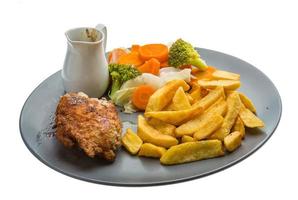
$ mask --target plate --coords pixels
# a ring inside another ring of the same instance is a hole
[[[240,74],[242,85],[240,90],[253,100],[258,112],[258,116],[265,122],[266,126],[261,129],[247,129],[246,137],[239,149],[222,157],[194,162],[180,165],[168,166],[161,165],[157,159],[144,158],[130,155],[121,148],[118,153],[116,160],[112,163],[105,162],[99,158],[92,159],[87,157],[83,152],[77,149],[66,149],[55,139],[54,115],[59,98],[64,92],[61,76],[61,70],[55,73],[41,83],[31,94],[26,101],[21,112],[20,119],[20,130],[23,141],[30,151],[42,162],[53,169],[66,175],[79,179],[92,182],[111,185],[134,186],[142,186],[166,184],[184,181],[206,176],[227,168],[237,163],[246,158],[261,147],[271,136],[278,125],[281,116],[282,110],[281,98],[275,86],[267,76],[255,67],[248,63],[230,55],[207,49],[197,48],[201,56],[206,60],[209,65],[225,70],[234,72]],[[131,114],[119,113],[123,123],[123,131],[128,127],[136,128],[136,118],[139,113]]]

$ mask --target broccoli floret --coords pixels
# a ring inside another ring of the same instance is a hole
[[[207,66],[205,62],[201,59],[199,54],[198,53],[193,47],[191,44],[181,39],[179,39],[175,42],[174,42],[170,48],[169,53],[169,62],[170,66],[177,67],[185,65],[192,65],[204,71],[206,70]]]
[[[110,91],[109,96],[113,101],[113,97],[115,93],[115,92],[119,90],[123,83],[140,75],[141,73],[135,68],[131,65],[125,64],[116,64],[112,63],[114,64],[109,64],[109,73],[111,77],[112,81],[112,85]]]

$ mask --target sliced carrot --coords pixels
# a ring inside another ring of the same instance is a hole
[[[124,55],[125,55],[129,54],[123,49],[121,48],[118,48],[114,49],[109,53],[108,60],[109,63],[118,63],[120,57]]]
[[[140,45],[137,45],[135,44],[131,46],[131,51],[134,52],[138,52],[140,47]]]
[[[132,101],[133,105],[137,107],[137,108],[141,110],[145,110],[148,103],[150,97],[155,91],[155,90],[152,86],[148,85],[142,85],[138,86],[133,93],[132,97]]]
[[[139,66],[143,64],[144,63],[142,59],[140,59],[140,57],[138,53],[136,52],[131,52],[131,53],[124,55],[122,55],[119,59],[119,64],[131,64],[137,66]]]
[[[207,71],[200,71],[196,73],[193,74],[195,75],[197,79],[201,80],[202,79],[212,79],[212,73],[217,69],[214,67],[209,66],[206,70]]]
[[[168,61],[165,61],[160,64],[160,68],[169,67]]]
[[[153,58],[151,58],[151,59],[147,61],[142,65],[138,67],[138,70],[142,73],[150,73],[156,75],[160,74],[159,73],[160,67],[160,63],[157,59]]]
[[[161,62],[167,61],[168,59],[168,48],[166,45],[162,44],[146,44],[148,45],[141,46],[139,49],[140,56],[144,61],[148,60],[152,58],[155,58]]]

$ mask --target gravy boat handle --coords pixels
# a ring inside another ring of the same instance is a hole
[[[106,52],[107,37],[107,29],[105,25],[103,24],[97,24],[96,27],[97,30],[101,31],[104,35],[103,38],[104,36],[104,41],[103,39],[104,45],[103,43],[104,48],[104,52]]]

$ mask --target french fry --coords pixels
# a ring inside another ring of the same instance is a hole
[[[150,143],[146,143],[142,144],[139,151],[138,156],[151,157],[155,158],[159,158],[167,151],[164,147],[160,147],[152,144]]]
[[[164,122],[160,120],[153,118],[149,118],[147,122],[157,130],[161,133],[164,134],[169,135],[175,137],[175,131],[176,127],[175,126]]]
[[[198,106],[192,106],[190,109],[177,111],[163,111],[147,112],[145,113],[145,117],[152,117],[160,120],[167,123],[174,125],[179,125],[183,123],[183,122],[196,116],[202,113],[203,112],[203,108],[197,105]]]
[[[138,152],[143,142],[140,137],[129,128],[126,131],[125,135],[122,138],[122,144],[128,151],[129,152],[134,155],[135,154]]]
[[[212,79],[216,79],[231,80],[240,80],[240,75],[235,73],[230,72],[221,70],[217,70],[213,72],[212,75]]]
[[[248,109],[244,107],[242,107],[239,113],[239,115],[245,126],[250,128],[263,127],[264,127],[264,122],[260,119]]]
[[[195,141],[193,137],[187,135],[183,135],[181,139],[181,143],[192,142],[194,142]]]
[[[144,142],[152,143],[153,144],[167,148],[172,147],[170,146],[176,145],[178,144],[178,140],[175,138],[169,135],[162,134],[155,129],[151,126],[150,126],[142,115],[139,115],[138,118],[138,129],[137,134],[143,141]]]
[[[232,127],[238,115],[242,104],[239,96],[237,92],[232,92],[227,98],[227,100],[228,110],[221,127],[214,133],[210,136],[210,139],[216,139],[223,140],[225,136],[226,136],[229,134]]]
[[[182,87],[179,87],[176,92],[172,100],[173,105],[172,106],[173,108],[172,109],[177,111],[179,110],[183,110],[190,109],[191,107],[190,103]]]
[[[177,137],[180,137],[184,135],[193,135],[194,132],[198,131],[200,127],[201,127],[209,120],[211,116],[216,115],[224,115],[227,109],[227,103],[221,98],[215,103],[211,106],[201,115],[193,119],[188,121],[180,126],[176,128],[175,132]]]
[[[239,93],[239,96],[242,102],[246,108],[247,108],[254,113],[256,113],[256,109],[253,103],[247,96],[242,93]]]
[[[195,161],[210,158],[212,158],[224,155],[224,152],[222,148],[222,144],[221,141],[217,140],[203,140],[205,141],[188,142],[173,146],[169,149],[167,151],[160,159],[160,162],[165,165],[169,165],[178,164]]]
[[[203,107],[204,111],[205,110],[211,105],[215,102],[221,97],[222,97],[226,96],[224,95],[224,91],[223,87],[220,86],[215,89],[211,91],[204,97],[200,100],[192,105],[193,106],[199,106]]]
[[[233,126],[231,131],[233,132],[235,131],[239,131],[241,133],[242,139],[245,137],[245,127],[243,122],[239,116],[238,116]]]
[[[194,134],[193,136],[195,140],[201,140],[206,138],[219,128],[220,128],[224,118],[220,115],[211,115],[208,120],[205,120]]]
[[[222,86],[224,89],[229,90],[234,90],[240,87],[240,81],[232,80],[202,80],[198,80],[198,83],[201,87],[209,89],[213,89],[219,86]]]
[[[224,145],[227,150],[231,152],[238,148],[241,144],[242,138],[242,134],[238,131],[234,131],[236,132],[233,132],[228,135],[224,138]]]
[[[148,103],[146,107],[146,112],[154,111],[158,111],[162,110],[165,106],[169,104],[175,94],[176,90],[180,87],[184,87],[182,88],[186,91],[190,89],[189,85],[183,80],[171,80],[173,81],[169,81],[166,85],[154,92],[154,93],[149,99]]]

